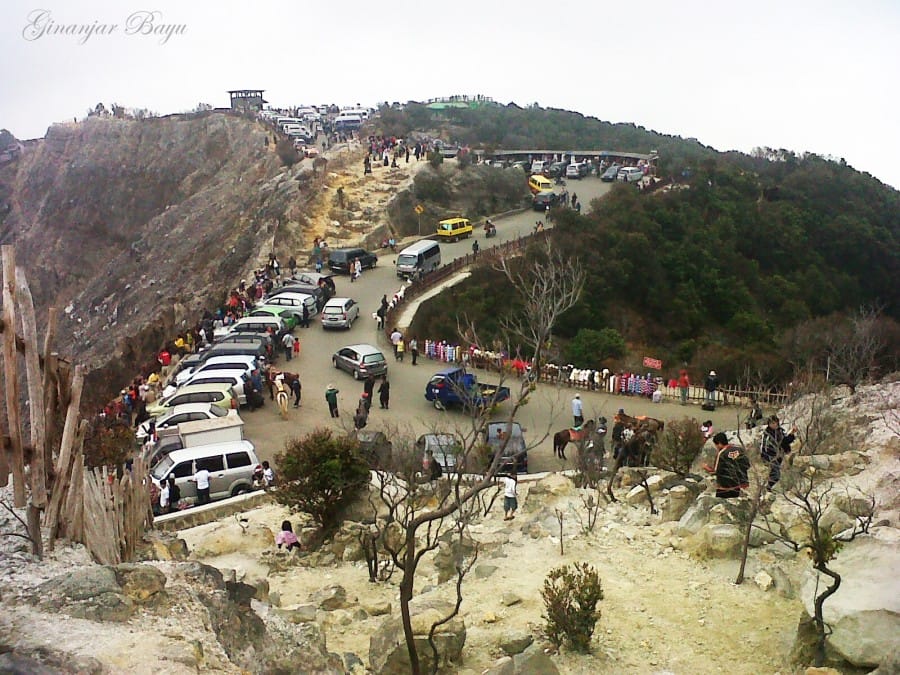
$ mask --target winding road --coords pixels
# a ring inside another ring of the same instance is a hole
[[[337,278],[337,296],[350,296],[361,304],[361,316],[349,331],[325,331],[317,320],[307,329],[294,329],[301,344],[301,356],[289,362],[279,359],[278,367],[299,374],[304,387],[300,409],[290,409],[288,420],[282,420],[271,403],[256,412],[242,412],[246,437],[255,443],[260,459],[273,460],[288,438],[305,434],[319,427],[349,430],[352,426],[352,416],[362,391],[362,384],[343,371],[337,371],[332,365],[331,356],[338,348],[352,344],[365,343],[379,346],[388,359],[391,388],[390,410],[380,410],[377,404],[372,406],[367,429],[384,431],[396,444],[399,438],[408,437],[412,442],[420,434],[438,430],[446,432],[464,431],[467,419],[460,411],[438,412],[424,399],[424,389],[431,375],[444,364],[420,357],[418,365],[413,367],[408,355],[404,362],[395,363],[390,345],[371,317],[384,293],[391,297],[401,284],[394,271],[395,253],[380,251],[378,267],[364,272],[359,280],[351,284],[347,277]],[[566,463],[553,457],[552,439],[544,437],[571,424],[571,400],[574,390],[542,383],[517,418],[525,428],[528,444],[541,441],[529,454],[529,472],[573,468],[572,453]],[[734,424],[735,411],[721,411],[711,414],[670,404],[654,405],[646,399],[633,399],[581,391],[586,416],[604,415],[610,419],[618,408],[624,407],[629,414],[650,414],[667,419],[689,414],[711,416],[718,426]],[[494,219],[498,237],[485,240],[483,231],[476,229],[475,237],[482,249],[530,233],[542,214],[529,210]],[[585,210],[592,200],[608,192],[611,186],[592,176],[579,181],[570,180],[567,189],[577,195]],[[458,242],[441,244],[444,263],[471,252],[472,238]],[[340,419],[330,419],[323,392],[331,382],[339,389]],[[478,371],[479,378],[489,382],[498,380],[498,374]],[[452,340],[454,336],[418,336],[421,345],[425,337]],[[506,403],[497,414],[504,414]]]

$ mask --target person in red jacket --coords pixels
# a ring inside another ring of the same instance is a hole
[[[681,405],[686,405],[688,401],[688,397],[690,384],[690,379],[686,370],[682,369],[679,374],[679,377],[677,383],[680,393],[681,401]]]

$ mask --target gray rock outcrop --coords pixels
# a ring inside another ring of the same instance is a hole
[[[371,670],[378,675],[407,675],[410,671],[410,663],[401,620],[399,616],[386,616],[370,638],[369,663]],[[430,672],[433,659],[432,651],[428,641],[428,635],[432,625],[449,614],[452,609],[451,603],[423,598],[411,602],[411,620],[417,652],[423,672]],[[441,665],[458,662],[466,639],[466,626],[462,617],[457,616],[438,628],[434,636]]]

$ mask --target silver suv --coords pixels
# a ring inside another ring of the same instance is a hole
[[[383,354],[378,348],[367,344],[358,344],[345,347],[337,351],[332,358],[333,364],[336,368],[344,370],[352,374],[355,379],[359,380],[364,379],[370,375],[379,376],[387,373],[387,363]]]
[[[321,319],[323,328],[351,328],[353,322],[359,315],[359,306],[353,299],[347,298],[332,298],[326,302],[321,313]]]

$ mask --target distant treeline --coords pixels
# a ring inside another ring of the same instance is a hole
[[[668,139],[679,165],[697,150],[688,174],[674,190],[645,195],[628,185],[619,185],[586,216],[567,211],[558,213],[554,241],[574,259],[581,259],[589,273],[584,297],[558,326],[562,356],[584,367],[596,364],[638,368],[642,355],[653,355],[675,368],[686,362],[701,372],[712,367],[731,380],[751,371],[765,381],[784,381],[798,366],[827,361],[828,343],[862,307],[876,310],[880,346],[875,356],[880,372],[897,369],[900,260],[900,193],[842,163],[786,151],[760,150],[755,156],[717,153],[691,142],[620,125],[609,125],[570,113],[501,107],[446,112],[456,137],[475,140],[492,138],[517,139],[525,146],[591,147],[595,143],[630,151],[663,150],[662,139]],[[478,324],[483,339],[499,336],[498,316],[515,308],[507,301],[513,294],[496,273],[486,269],[458,288],[453,298],[434,298],[417,315],[415,330],[420,335],[437,336],[457,330],[449,305],[464,298],[467,316]],[[592,128],[594,136],[572,138],[580,128]],[[494,128],[497,119],[509,119],[509,129]],[[640,143],[629,143],[629,132],[645,136]],[[407,106],[407,120],[422,113]],[[435,119],[428,110],[428,128],[435,129]],[[604,129],[622,136],[603,136]]]

